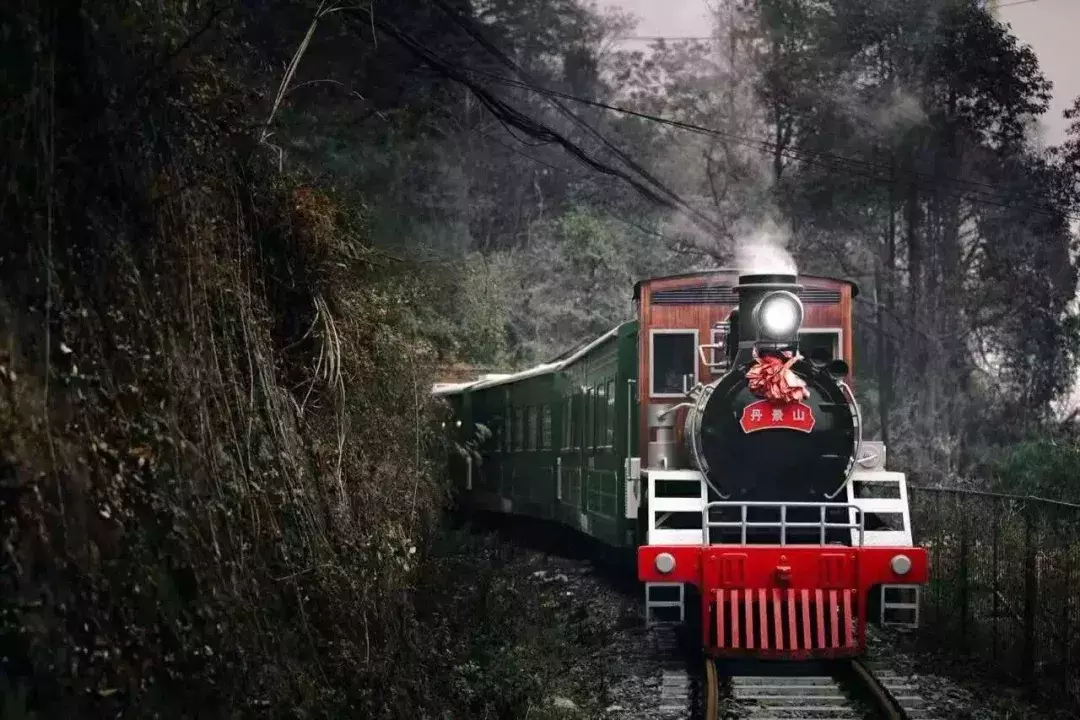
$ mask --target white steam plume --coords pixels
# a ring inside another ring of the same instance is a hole
[[[736,261],[738,271],[747,274],[797,274],[797,265],[794,258],[786,249],[788,235],[775,222],[767,221],[760,229],[738,241],[736,248]]]

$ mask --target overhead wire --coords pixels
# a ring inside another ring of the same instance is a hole
[[[615,156],[683,210],[693,221],[704,229],[723,234],[727,233],[718,222],[692,206],[635,160],[595,128],[553,97],[549,95],[548,100],[566,117],[594,137]],[[536,86],[535,80],[509,56],[488,39],[474,21],[448,5],[444,0],[431,0],[452,20],[492,56],[524,80],[525,85]]]
[[[544,142],[558,144],[583,164],[602,174],[619,178],[634,188],[637,192],[656,204],[671,210],[680,210],[692,215],[695,211],[687,202],[661,184],[659,192],[622,170],[594,158],[562,134],[522,113],[493,95],[490,91],[469,78],[464,69],[444,60],[430,51],[414,38],[383,18],[374,16],[363,7],[349,10],[371,17],[362,27],[366,30],[372,25],[393,38],[439,73],[467,87],[473,94],[501,123],[515,127],[529,135]]]
[[[607,218],[636,230],[644,235],[664,241],[674,247],[684,244],[678,239],[667,235],[658,230],[649,228],[625,217],[623,211],[612,207],[607,201],[607,197],[591,193],[588,197],[589,204],[608,210]],[[533,163],[570,176],[579,179],[590,179],[596,177],[542,159],[514,147],[492,134],[474,128],[466,131],[474,133]],[[618,178],[603,176],[599,179],[611,182],[618,182]],[[707,250],[700,248],[693,248],[694,251],[704,255],[710,254]],[[443,108],[443,114],[449,116],[449,112]]]
[[[445,118],[457,124],[464,131],[474,133],[531,162],[578,179],[595,179],[613,182],[618,182],[619,178],[608,176],[595,177],[586,173],[581,173],[567,167],[544,160],[511,145],[491,134],[476,128],[465,128],[447,107],[437,108]],[[685,243],[656,229],[650,228],[626,218],[623,211],[614,208],[606,202],[609,198],[591,193],[588,198],[591,205],[602,207],[608,211],[608,218],[636,230],[644,235],[664,241],[676,249],[695,252],[701,255],[715,256],[701,247],[684,248]],[[516,140],[531,147],[535,145],[521,140],[516,134],[511,134]]]
[[[898,182],[910,177],[918,184],[921,180],[923,189],[933,189],[966,186],[960,190],[969,198],[984,204],[1010,209],[1025,209],[1050,215],[1060,214],[1069,219],[1078,219],[1053,207],[1047,212],[1031,206],[1002,202],[1005,198],[995,192],[1010,192],[1005,189],[984,181],[939,176],[917,171],[903,170],[881,163],[842,156],[822,151],[781,147],[774,142],[749,138],[732,133],[638,111],[538,86],[480,70],[465,68],[466,71],[506,85],[527,89],[542,95],[549,95],[610,111],[700,134],[713,136],[768,153],[777,153],[788,159],[823,165],[829,168],[880,182]],[[1014,196],[1036,199],[1037,195],[1014,192]],[[874,171],[888,171],[890,176],[874,175]]]
[[[452,8],[443,0],[431,0],[445,13],[491,54],[509,67],[525,81],[516,80],[470,68],[461,68],[471,73],[483,75],[508,85],[515,85],[552,98],[559,98],[608,110],[627,114],[693,131],[723,137],[736,142],[756,144],[774,151],[768,141],[754,140],[691,124],[650,115],[541,87],[501,50],[492,43],[478,30],[474,21]],[[623,153],[593,128],[572,113],[560,103],[552,102],[557,108],[577,123],[601,139],[604,144],[616,152],[617,156],[653,183],[662,187],[662,183]],[[807,159],[799,155],[815,156],[825,160],[863,166],[872,169],[876,167],[874,163],[806,149],[782,149],[781,154],[792,153],[796,156],[786,155],[789,159]],[[1001,189],[981,181],[929,176],[936,186],[953,183]],[[987,204],[1003,206],[987,197]],[[876,180],[884,180],[887,178],[869,177]],[[877,168],[885,167],[876,163]]]
[[[642,40],[663,41],[702,42],[719,40],[714,36],[623,36],[615,39],[619,40]],[[967,180],[956,178],[945,178],[946,181],[982,186],[994,189],[1001,189],[991,184],[975,180]],[[1038,2],[1038,0],[1020,0],[1003,4],[994,2],[990,3],[991,8],[996,10],[1001,8]],[[719,132],[714,130],[699,127],[693,128],[683,124],[684,129],[705,131],[715,134]],[[606,109],[633,114],[634,112],[624,108],[609,107]],[[671,123],[669,120],[638,114],[639,117],[644,117],[648,119]],[[763,142],[741,138],[728,134],[734,140],[744,142]],[[589,102],[587,99],[577,98],[577,102]],[[849,161],[866,163],[849,157]],[[800,150],[797,152],[812,152],[814,151]],[[941,180],[937,177],[934,177],[935,181]],[[709,5],[710,11],[714,9]]]
[[[440,57],[384,19],[369,13],[370,23],[397,40],[435,70],[467,87],[515,138],[523,142],[510,128],[516,127],[544,143],[556,143],[585,165],[605,175],[616,177],[630,184],[639,194],[668,209],[681,210],[696,224],[711,232],[725,233],[719,224],[693,207],[594,128],[555,99],[561,99],[662,124],[700,134],[709,135],[793,160],[821,165],[829,169],[879,182],[898,183],[910,175],[917,185],[920,177],[924,179],[923,189],[944,189],[951,185],[968,187],[960,190],[961,196],[979,203],[1013,210],[1022,209],[1072,220],[1080,220],[1055,207],[1049,211],[1002,202],[1003,197],[989,192],[1003,189],[981,181],[936,176],[820,151],[780,147],[769,141],[743,137],[736,134],[681,121],[649,114],[543,87],[531,79],[518,65],[471,26],[471,21],[439,0],[432,0],[490,54],[526,80],[519,80],[453,63]],[[468,78],[470,74],[545,96],[568,118],[594,136],[618,158],[649,182],[650,187],[623,171],[595,159],[560,133],[520,112]],[[888,170],[889,176],[876,175],[875,171]]]
[[[598,172],[619,177],[629,183],[639,192],[660,205],[676,210],[676,205],[669,199],[660,195],[623,171],[609,166],[593,158],[561,134],[517,111],[469,79],[450,64],[443,61],[407,35],[402,33],[385,21],[377,20],[380,29],[386,32],[423,58],[428,64],[449,77],[467,86],[488,110],[505,125],[510,124],[538,139],[559,144],[577,159]]]

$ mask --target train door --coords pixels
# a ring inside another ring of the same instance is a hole
[[[590,427],[588,433],[590,437],[590,450],[586,505],[593,526],[590,533],[612,544],[620,544],[619,529],[621,525],[618,521],[619,505],[618,496],[621,486],[622,461],[616,451],[615,438],[616,403],[618,398],[615,368],[613,362],[610,366],[611,372],[596,377],[591,400]]]
[[[500,463],[501,441],[500,427],[501,417],[499,406],[500,392],[487,390],[482,392],[483,400],[483,409],[479,416],[479,423],[485,426],[491,435],[480,441],[480,449],[481,461],[478,467],[474,467],[471,491],[478,496],[482,496],[493,489],[497,489],[498,467]]]
[[[501,508],[504,501],[512,497],[514,472],[519,458],[518,445],[521,432],[521,421],[517,413],[521,410],[513,405],[513,399],[509,389],[504,389],[503,394],[504,420],[505,419],[503,442],[504,453],[499,475],[499,481],[496,494]]]
[[[556,461],[556,515],[565,524],[572,526],[579,526],[582,509],[581,497],[582,459],[582,430],[581,413],[583,405],[579,386],[574,382],[570,382],[562,399],[562,425]]]
[[[639,403],[636,378],[623,375],[616,384],[617,389],[621,386],[622,398],[616,397],[617,403],[622,403],[625,408],[625,415],[616,414],[616,450],[623,458],[622,488],[624,488],[623,513],[626,546],[634,547],[642,541],[637,535],[640,529],[639,515],[643,491],[641,477],[641,462],[638,449],[638,434],[637,421],[639,417]],[[630,356],[632,361],[637,360],[636,352]],[[634,368],[627,368],[627,375]]]

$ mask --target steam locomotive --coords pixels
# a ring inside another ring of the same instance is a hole
[[[450,469],[461,499],[479,509],[542,518],[636,555],[637,576],[644,585],[648,621],[700,621],[703,649],[709,658],[815,659],[857,656],[864,651],[867,621],[914,626],[918,621],[918,592],[927,579],[927,553],[912,542],[905,475],[885,469],[885,447],[862,438],[862,420],[851,385],[853,283],[824,277],[717,271],[650,279],[634,285],[636,318],[542,365],[520,372],[437,385],[433,392],[449,401],[448,430],[455,440]]]

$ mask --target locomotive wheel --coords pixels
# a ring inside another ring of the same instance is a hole
[[[718,716],[718,680],[715,659],[711,657],[705,657],[705,687],[704,720],[717,720]]]

